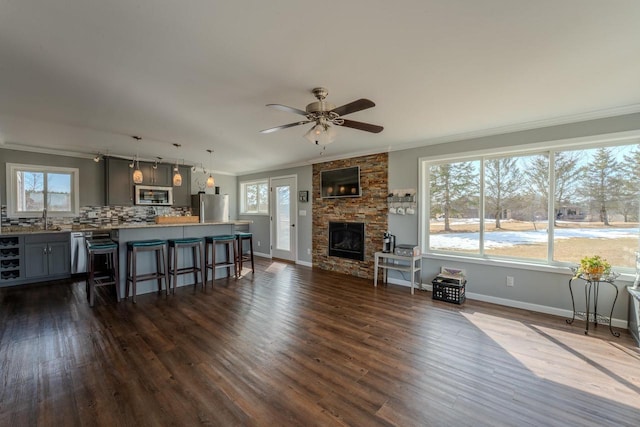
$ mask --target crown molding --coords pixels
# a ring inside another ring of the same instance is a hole
[[[467,140],[490,136],[499,135],[563,125],[632,114],[640,113],[640,104],[632,104],[632,105],[588,112],[565,116],[507,125],[503,126],[472,131],[435,137],[403,144],[395,145],[390,147],[389,151],[398,151],[426,146]]]
[[[473,131],[447,135],[394,145],[390,145],[385,149],[374,149],[329,156],[322,155],[308,160],[284,165],[267,169],[242,172],[236,175],[247,175],[283,169],[305,166],[314,164],[363,156],[385,152],[391,152],[423,147],[433,145],[491,136],[544,128],[555,126],[582,122],[631,114],[640,113],[640,103],[625,106],[581,113],[553,118],[532,121]]]
[[[37,153],[71,157],[78,158],[91,159],[98,153],[84,153],[73,151],[69,151],[57,149],[53,149],[44,147],[13,143],[9,142],[6,142],[0,146],[0,148],[9,150],[22,151]]]

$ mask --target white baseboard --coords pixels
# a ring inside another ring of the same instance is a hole
[[[572,317],[572,311],[569,310],[546,306],[501,298],[474,293],[466,292],[466,298],[495,304],[510,307],[522,309],[535,312],[553,315],[561,317],[570,318]],[[612,321],[612,326],[625,329],[628,329],[628,322],[625,320],[614,318]],[[410,282],[389,277],[388,282],[394,284],[402,286],[410,287]],[[432,285],[430,284],[422,284],[422,290],[432,291]],[[416,287],[420,290],[420,285]]]
[[[297,263],[295,264],[309,267],[313,267],[313,264],[310,262],[306,261],[302,261],[299,260],[295,262]]]
[[[298,260],[294,263],[297,265],[305,266],[309,267],[313,267],[313,265],[312,263],[307,261],[302,261]],[[272,257],[270,254],[254,252],[254,256],[257,256],[265,258],[272,259]]]
[[[254,256],[263,257],[263,258],[267,258],[271,259],[272,258],[270,254],[257,252],[254,251]]]

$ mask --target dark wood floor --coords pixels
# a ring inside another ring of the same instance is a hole
[[[395,286],[373,288],[372,282],[259,258],[255,278],[220,280],[206,289],[179,288],[175,296],[141,295],[136,306],[129,302],[117,303],[107,288],[102,290],[93,309],[87,305],[83,283],[62,283],[0,290],[0,426],[142,425],[284,425],[511,426],[640,426],[640,352],[626,331],[614,339],[603,326],[592,336],[584,336],[581,324],[570,326],[563,319],[468,300],[463,307],[432,301],[429,291],[410,295],[408,288]]]

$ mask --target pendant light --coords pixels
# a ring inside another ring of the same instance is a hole
[[[136,167],[133,173],[133,182],[136,184],[141,184],[143,181],[143,175],[141,169],[140,171],[139,161],[136,155]]]
[[[174,169],[173,182],[173,186],[178,187],[182,186],[182,177],[179,170],[178,164],[178,160],[176,157],[176,163]],[[174,143],[173,145],[177,148],[181,147],[181,144]]]
[[[209,188],[213,188],[215,184],[215,181],[211,173],[212,169],[211,170],[210,168],[210,173],[208,179],[207,177],[206,186]],[[212,168],[212,156],[213,150],[209,149],[205,150],[209,153],[210,157],[210,167]]]
[[[136,153],[135,160],[136,165],[135,169],[133,173],[133,182],[136,184],[141,184],[143,181],[143,175],[139,165],[138,153]],[[138,136],[133,136],[131,137],[137,141],[140,141],[142,138]]]

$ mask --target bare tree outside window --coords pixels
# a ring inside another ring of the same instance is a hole
[[[461,162],[433,165],[429,168],[430,186],[430,216],[431,248],[438,249],[441,245],[443,240],[453,241],[454,240],[478,242],[480,221],[479,216],[480,198],[479,161]],[[472,247],[461,245],[456,245],[462,252],[479,252],[479,245]],[[454,235],[444,236],[449,233],[455,233]]]
[[[428,243],[427,251],[463,253],[478,257],[521,259],[544,263],[578,263],[581,257],[598,254],[619,268],[635,269],[635,252],[639,245],[640,145],[620,145],[581,149],[551,150],[537,154],[516,154],[509,156],[483,158],[474,162],[456,161],[428,164],[429,208],[429,225],[425,227]],[[481,162],[484,166],[482,188],[478,188]],[[478,215],[484,205],[484,218]],[[549,200],[552,187],[554,191],[553,200]],[[462,165],[474,165],[468,169]],[[479,230],[483,231],[481,240]]]

